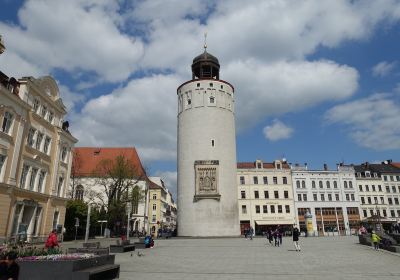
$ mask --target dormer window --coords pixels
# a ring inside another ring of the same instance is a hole
[[[371,175],[370,171],[365,171],[365,177],[370,178],[371,176]]]

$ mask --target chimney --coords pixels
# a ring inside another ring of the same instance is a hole
[[[324,171],[327,171],[328,169],[328,168],[327,164],[324,163],[323,167],[324,165]]]
[[[304,163],[305,169],[308,170],[308,168],[307,163]]]

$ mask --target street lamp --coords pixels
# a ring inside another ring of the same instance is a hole
[[[126,206],[127,216],[127,235],[126,233],[127,240],[129,239],[129,235],[130,221],[131,203],[130,205],[129,201]]]
[[[75,220],[75,242],[77,239],[77,230],[79,226],[79,218],[76,217]]]
[[[89,238],[89,234],[90,222],[91,204],[92,203],[88,203],[87,221],[86,224],[85,239],[85,243],[87,243]]]

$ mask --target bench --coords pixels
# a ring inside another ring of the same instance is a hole
[[[117,240],[116,243],[118,244],[114,245],[110,245],[110,253],[122,253],[132,251],[136,250],[135,249],[135,245],[130,243],[130,240]]]

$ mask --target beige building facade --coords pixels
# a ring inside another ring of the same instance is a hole
[[[171,192],[167,189],[163,181],[160,177],[149,177],[150,181],[149,194],[149,215],[150,233],[158,237],[159,230],[161,229],[169,231],[172,231],[176,229],[177,212],[177,208],[172,196]]]
[[[291,172],[289,165],[284,160],[276,160],[271,163],[266,163],[260,160],[253,162],[239,162],[237,165],[237,172],[239,219],[241,234],[244,234],[244,231],[251,226],[254,228],[256,234],[261,234],[269,229],[275,229],[278,225],[284,230],[291,230],[295,220]]]
[[[61,100],[56,80],[48,76],[37,79],[30,77],[25,77],[18,80],[11,78],[0,72],[0,164],[0,239],[21,239],[31,241],[47,235],[52,229],[57,228],[61,231],[64,221],[66,200],[65,193],[68,185],[72,159],[71,149],[77,141],[68,131],[68,123],[63,121],[67,111]]]

